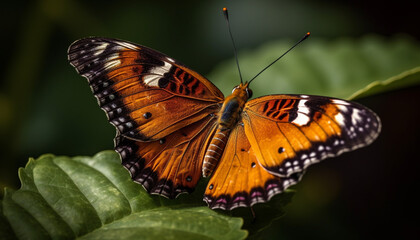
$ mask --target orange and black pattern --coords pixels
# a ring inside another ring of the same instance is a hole
[[[115,148],[122,158],[122,164],[129,170],[134,181],[141,183],[147,191],[170,198],[174,198],[182,192],[192,192],[200,177],[202,161],[197,159],[203,158],[205,143],[209,137],[216,121],[216,114],[224,98],[222,93],[209,81],[180,63],[158,52],[142,46],[120,40],[99,38],[85,38],[77,41],[70,46],[68,56],[70,62],[82,76],[86,77],[99,105],[106,112],[109,121],[117,128],[117,136],[115,140]]]
[[[369,144],[378,136],[380,129],[380,121],[376,114],[367,108],[359,104],[343,100],[318,96],[296,95],[272,95],[255,99],[248,102],[244,111],[245,130],[261,164],[266,170],[275,175],[282,177],[286,177],[302,171],[312,164],[328,157],[336,156],[344,152],[356,149]],[[263,134],[269,130],[271,134]],[[288,102],[290,107],[285,107]],[[281,103],[285,103],[282,108]],[[282,115],[286,117],[277,117]]]
[[[284,99],[276,99],[272,101],[266,101],[263,106],[262,112],[265,116],[269,118],[279,120],[277,121],[291,122],[296,118],[297,114],[297,107],[298,99],[286,98],[282,98]]]
[[[249,100],[253,93],[246,82],[234,88],[233,93],[225,98],[218,88],[205,78],[172,58],[146,47],[121,40],[101,38],[87,38],[76,41],[69,47],[68,56],[70,62],[82,76],[86,77],[99,105],[105,112],[110,123],[116,126],[115,149],[121,156],[122,164],[130,173],[133,180],[143,186],[149,193],[175,199],[179,194],[192,192],[201,177],[211,177],[203,197],[211,209],[219,208],[229,210],[239,207],[249,207],[257,203],[266,202],[300,180],[307,167],[324,159],[368,145],[376,139],[381,129],[380,120],[376,114],[360,104],[333,98],[305,95],[271,95]]]
[[[229,148],[225,148],[225,153],[220,161],[219,165],[208,184],[204,195],[204,199],[208,204],[210,208],[218,208],[226,210],[230,210],[239,207],[245,207],[268,201],[274,196],[282,192],[288,187],[297,183],[300,179],[303,173],[297,173],[284,178],[273,175],[266,171],[259,163],[245,134],[243,125],[239,124],[233,131],[230,136],[228,143]]]
[[[150,142],[144,142],[136,141],[120,136],[115,137],[115,150],[120,154],[122,161],[122,165],[130,172],[132,179],[136,182],[141,184],[149,193],[161,195],[172,199],[185,192],[191,193],[199,180],[201,176],[202,162],[207,144],[206,140],[215,131],[215,119],[209,116],[208,117],[177,131],[158,141]]]
[[[88,38],[77,41],[70,46],[68,55],[70,63],[74,66],[81,75],[87,78],[93,92],[97,99],[100,106],[106,113],[110,122],[116,127],[120,135],[144,141],[157,140],[189,124],[196,122],[217,110],[219,103],[223,101],[223,94],[209,81],[194,72],[189,70],[181,64],[162,54],[148,48],[123,41],[98,38]],[[172,113],[170,118],[177,121],[167,121],[168,112]]]

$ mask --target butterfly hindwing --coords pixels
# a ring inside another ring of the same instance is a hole
[[[318,96],[298,95],[270,95],[251,100],[246,104],[242,115],[246,134],[252,146],[261,165],[269,172],[280,177],[286,177],[305,169],[310,165],[328,157],[332,157],[351,150],[370,144],[379,134],[381,125],[378,116],[367,108],[359,104],[343,100]]]
[[[298,182],[301,176],[301,172],[284,178],[273,175],[268,172],[259,164],[256,156],[246,136],[242,125],[237,125],[231,133],[222,157],[206,188],[204,199],[212,209],[219,208],[229,210],[239,207],[248,207],[252,205],[270,200],[273,196],[282,192],[289,186]]]
[[[69,47],[68,56],[70,62],[82,76],[87,78],[93,92],[97,99],[100,106],[106,113],[110,122],[117,128],[119,135],[143,141],[151,141],[160,139],[217,111],[218,105],[223,99],[223,94],[208,80],[176,61],[163,54],[149,48],[120,40],[100,38],[87,38],[76,41]]]
[[[145,142],[137,141],[121,136],[116,137],[115,149],[121,156],[123,165],[131,174],[132,179],[136,182],[140,183],[149,193],[161,195],[170,198],[174,198],[184,192],[192,192],[201,176],[202,160],[204,156],[207,143],[214,131],[215,127],[215,118],[209,116],[201,120],[177,131],[158,141],[150,142]]]

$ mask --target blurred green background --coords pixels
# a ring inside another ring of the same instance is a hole
[[[372,33],[389,38],[401,35],[420,40],[420,33],[417,4],[412,1],[385,2],[379,1],[283,0],[237,1],[113,1],[35,0],[31,1],[10,1],[3,3],[0,12],[2,35],[1,41],[0,124],[0,187],[20,188],[16,169],[24,166],[29,157],[36,157],[44,153],[52,153],[58,155],[92,155],[104,149],[112,149],[115,132],[98,106],[86,82],[67,62],[67,48],[74,40],[89,36],[100,36],[124,39],[154,48],[182,62],[206,77],[218,63],[233,56],[231,44],[221,10],[225,6],[229,7],[231,24],[238,50],[255,48],[270,41],[282,39],[298,39],[309,30],[314,37],[330,40],[341,38],[359,38]],[[411,220],[419,215],[418,198],[415,194],[419,186],[418,174],[420,158],[416,150],[420,128],[418,124],[420,87],[417,86],[358,100],[378,113],[385,127],[379,139],[371,146],[324,162],[310,169],[301,183],[295,187],[298,191],[288,208],[286,216],[272,225],[264,234],[264,238],[300,239],[304,238],[321,239],[339,239],[370,238],[385,234],[389,237],[407,238],[419,235],[418,220]],[[234,78],[231,82],[220,82],[210,78],[222,89],[231,89],[239,80]],[[303,44],[312,44],[310,39]]]

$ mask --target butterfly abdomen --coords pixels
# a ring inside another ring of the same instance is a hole
[[[219,127],[213,137],[209,145],[204,158],[203,163],[202,171],[203,177],[207,177],[210,176],[216,167],[223,153],[230,133],[230,129],[225,129],[220,127],[220,124]]]

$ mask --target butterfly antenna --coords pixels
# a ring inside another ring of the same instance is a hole
[[[248,82],[250,83],[263,72],[280,59],[299,44],[310,36],[310,32],[307,32],[302,38],[291,47],[279,57],[270,64],[263,69]]]
[[[256,215],[254,210],[252,206],[250,208],[252,215],[253,219],[252,217],[252,223],[255,223],[256,219]]]
[[[237,52],[233,36],[231,30],[229,20],[228,11],[226,7],[223,8],[223,12],[228,28],[228,29],[230,36],[232,44],[233,44],[234,52],[236,63],[238,70],[241,83],[243,83],[242,76],[240,68],[238,59]]]

